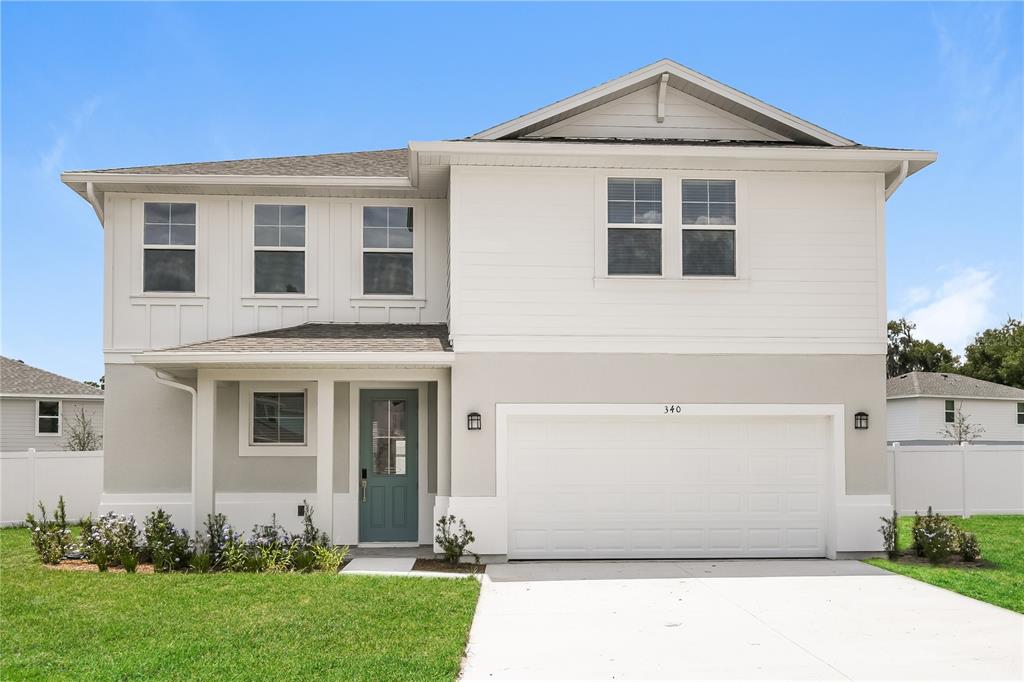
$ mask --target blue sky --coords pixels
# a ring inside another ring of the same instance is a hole
[[[939,162],[908,181],[887,205],[889,312],[917,320],[923,335],[961,349],[977,330],[1022,313],[1024,207],[1022,167],[1022,5],[1016,4],[543,4],[103,4],[2,4],[2,302],[1,353],[77,378],[93,380],[102,374],[102,233],[90,208],[57,180],[60,170],[399,147],[410,141],[463,137],[666,56],[863,144],[938,150]]]

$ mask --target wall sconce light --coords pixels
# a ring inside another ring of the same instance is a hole
[[[470,412],[467,417],[467,429],[471,431],[478,430],[482,430],[482,419],[480,413],[476,412]]]
[[[869,428],[869,415],[865,412],[857,412],[854,416],[854,428],[860,430],[865,430]]]

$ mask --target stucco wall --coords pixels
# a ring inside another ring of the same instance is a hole
[[[68,435],[69,423],[80,409],[84,409],[96,432],[102,435],[103,425],[103,400],[78,401],[74,400],[62,400],[62,434],[36,435],[36,398],[2,398],[0,402],[0,451],[5,452],[23,451],[33,448],[38,451],[62,451]]]
[[[512,354],[460,353],[453,369],[452,494],[462,496],[487,496],[495,494],[495,403],[826,403],[846,405],[846,472],[848,494],[884,494],[887,490],[884,357],[867,355],[836,356],[668,355],[616,354]],[[466,413],[478,410],[483,416],[483,430],[470,432],[463,425]],[[872,426],[867,431],[855,431],[852,426],[854,412],[868,411]]]

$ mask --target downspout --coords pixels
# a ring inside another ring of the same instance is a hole
[[[901,161],[899,171],[896,177],[885,189],[885,199],[888,200],[902,184],[908,175],[909,162],[906,160]]]
[[[197,487],[196,474],[197,442],[197,390],[189,385],[179,381],[172,375],[162,370],[154,370],[154,378],[157,383],[170,387],[185,391],[191,395],[191,410],[192,420],[191,431],[192,435],[191,442],[191,488],[193,531],[199,531],[198,520],[196,516],[196,491]]]
[[[89,181],[86,184],[86,198],[94,210],[102,226],[104,226],[104,214],[102,205],[96,193],[93,182]]]

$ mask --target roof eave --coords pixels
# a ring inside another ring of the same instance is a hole
[[[63,183],[78,191],[73,185],[91,182],[98,184],[201,185],[294,186],[330,186],[409,189],[414,188],[409,176],[319,176],[199,174],[133,173],[120,173],[77,171],[65,171],[60,177]]]
[[[189,352],[152,351],[132,355],[135,364],[158,368],[236,367],[254,365],[278,367],[317,366],[403,365],[447,367],[454,363],[454,353],[447,351],[362,351],[340,352],[335,351],[263,352],[237,352],[223,351]]]

